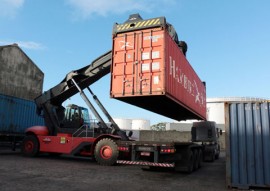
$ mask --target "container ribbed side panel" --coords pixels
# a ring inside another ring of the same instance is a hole
[[[34,102],[32,101],[22,99],[14,97],[1,94],[0,95],[0,134],[6,133],[19,134],[24,133],[25,129],[31,126],[40,125],[44,125],[44,119],[36,114],[36,106]]]
[[[227,151],[228,158],[227,159],[227,179],[230,187],[246,188],[255,187],[265,187],[270,188],[270,128],[269,124],[270,118],[270,103],[232,103],[227,105],[226,104],[227,115],[229,115],[226,126],[229,138],[226,140],[229,141]]]

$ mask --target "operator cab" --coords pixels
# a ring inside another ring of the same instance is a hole
[[[109,134],[109,132],[107,132],[109,128],[105,129],[101,127],[99,122],[95,120],[90,120],[90,116],[87,108],[82,107],[74,104],[69,104],[65,109],[64,113],[64,117],[62,121],[61,123],[60,121],[60,128],[58,129],[58,133],[63,133],[72,134],[72,136],[87,137],[96,137],[104,133]]]
[[[90,127],[90,119],[88,109],[84,108],[85,107],[78,106],[74,104],[69,104],[65,109],[65,115],[63,120],[60,126],[61,126],[61,130],[63,128],[77,129],[84,125],[88,125],[86,126]]]

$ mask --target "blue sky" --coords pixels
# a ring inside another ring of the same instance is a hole
[[[133,13],[140,13],[144,19],[165,16],[168,22],[174,25],[180,39],[186,41],[188,45],[187,58],[199,76],[207,85],[207,97],[248,96],[266,98],[270,97],[270,87],[268,89],[270,65],[270,1],[266,0],[149,0],[57,0],[0,0],[0,45],[17,43],[45,74],[44,85],[44,90],[47,90],[60,82],[68,72],[82,67],[89,64],[92,60],[111,49],[112,43],[112,27],[115,22],[122,23]],[[101,100],[113,117],[142,118],[151,120],[152,124],[162,121],[172,121],[172,120],[150,112],[109,98],[110,79],[109,74],[91,87]],[[79,97],[75,96],[64,104],[75,103],[85,105]]]

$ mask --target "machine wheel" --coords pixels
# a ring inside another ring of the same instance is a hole
[[[220,147],[218,145],[218,149],[217,152],[215,156],[215,159],[219,159],[220,151]]]
[[[194,156],[192,151],[190,149],[189,153],[188,164],[187,173],[191,173],[194,169]]]
[[[33,157],[38,155],[39,151],[39,142],[36,136],[32,135],[27,135],[24,139],[22,143],[22,151],[23,155]]]
[[[200,168],[202,166],[203,158],[202,150],[200,149],[198,153],[199,162],[198,163],[198,168]]]
[[[101,139],[96,145],[95,150],[95,156],[96,160],[100,165],[109,166],[116,164],[119,153],[117,145],[113,140],[108,138],[103,138],[105,139]]]
[[[215,160],[215,153],[214,150],[211,154],[211,158],[210,162],[214,162]]]
[[[193,150],[194,162],[194,168],[193,166],[194,170],[197,170],[199,167],[199,159],[198,152],[195,148],[195,150]]]

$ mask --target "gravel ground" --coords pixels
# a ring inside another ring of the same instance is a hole
[[[62,191],[76,190],[80,191],[87,190],[130,191],[137,190],[149,191],[153,190],[157,191],[188,190],[209,191],[226,190],[225,179],[225,154],[221,153],[221,158],[213,163],[204,163],[203,167],[197,171],[190,174],[172,172],[174,171],[167,169],[155,171],[143,170],[138,166],[129,166],[123,165],[104,167],[89,159],[73,158],[65,156],[55,157],[44,155],[34,158],[23,157],[19,152],[4,150],[0,149],[0,191],[33,191],[40,190],[45,191],[49,190],[56,191]]]

